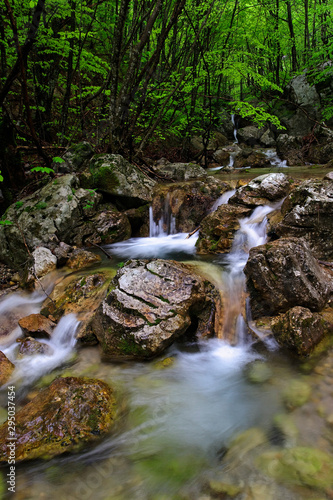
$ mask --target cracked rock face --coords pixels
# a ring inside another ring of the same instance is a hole
[[[249,292],[252,314],[255,319],[261,316],[269,316],[286,311],[295,306],[302,306],[314,311],[320,311],[325,305],[329,299],[333,289],[332,277],[324,272],[312,254],[308,246],[304,241],[293,238],[279,240],[260,246],[251,249],[248,261],[244,269],[247,279],[247,287]]]
[[[107,296],[96,313],[92,323],[93,330],[101,345],[105,358],[114,359],[146,359],[157,355],[174,342],[177,338],[186,333],[203,336],[214,334],[215,304],[218,294],[214,286],[197,275],[190,266],[173,261],[158,260],[131,260],[123,268],[119,270],[110,287]]]

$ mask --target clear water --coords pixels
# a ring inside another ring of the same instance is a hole
[[[218,338],[192,344],[173,345],[163,357],[174,360],[170,366],[162,369],[156,362],[116,364],[102,362],[97,348],[91,347],[79,350],[76,362],[69,368],[64,366],[75,350],[75,333],[78,323],[74,315],[65,316],[59,323],[52,340],[46,341],[53,350],[53,355],[16,360],[17,345],[13,340],[3,350],[17,365],[13,378],[25,397],[28,390],[35,391],[35,385],[42,376],[50,373],[71,375],[96,377],[112,384],[123,397],[125,410],[112,434],[93,447],[88,447],[79,454],[59,457],[50,461],[21,464],[17,471],[17,499],[114,500],[207,500],[212,499],[206,484],[211,479],[242,485],[243,491],[236,498],[296,500],[326,498],[325,493],[313,492],[310,488],[281,485],[258,471],[254,464],[257,448],[243,448],[230,458],[226,452],[238,434],[255,428],[265,433],[266,438],[262,446],[266,450],[276,450],[270,439],[274,415],[287,413],[281,395],[291,379],[301,376],[295,364],[279,351],[270,335],[260,342],[249,334],[246,324],[249,316],[245,311],[245,282],[243,270],[251,247],[266,242],[266,215],[276,207],[258,207],[249,218],[242,220],[231,253],[218,257],[208,266],[197,264],[203,274],[210,275],[219,286],[224,299],[224,323]],[[119,259],[160,257],[165,258],[183,258],[195,262],[195,236],[187,239],[185,234],[166,234],[156,222],[150,238],[136,238],[106,247]],[[330,410],[328,381],[333,379],[332,365],[329,356],[322,360],[322,373],[311,379],[318,399],[322,394],[321,409],[324,416],[319,418],[318,406],[313,402],[294,414],[300,432],[296,444],[321,447],[331,452],[332,443],[326,438],[325,415]],[[0,300],[0,316],[8,318],[12,325],[11,336],[18,336],[17,318],[40,310],[43,298],[42,294],[14,294]],[[248,378],[248,372],[256,361],[268,367],[271,374],[266,382],[255,384]],[[252,495],[252,491],[266,491],[265,496]]]

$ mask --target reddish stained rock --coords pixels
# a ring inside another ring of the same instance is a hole
[[[19,325],[23,332],[26,337],[43,338],[50,338],[52,334],[53,328],[57,325],[53,321],[46,317],[41,314],[32,314],[19,320]]]
[[[8,359],[2,351],[0,351],[0,386],[4,385],[10,378],[11,375],[15,367],[13,363]]]
[[[50,386],[39,393],[35,398],[16,413],[16,426],[15,430],[16,444],[16,461],[40,458],[48,459],[65,452],[76,451],[86,443],[92,441],[109,432],[114,422],[116,410],[116,403],[113,391],[105,382],[95,379],[68,377],[55,379]],[[0,428],[0,462],[8,462],[8,434],[7,421]]]

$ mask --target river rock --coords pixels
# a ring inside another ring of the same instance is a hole
[[[153,218],[156,223],[163,218],[167,221],[166,213],[169,217],[174,216],[176,223],[176,230],[179,232],[188,232],[192,231],[198,227],[201,221],[209,212],[214,202],[225,192],[231,189],[230,185],[209,176],[205,181],[194,181],[186,183],[180,183],[168,185],[158,185],[155,190],[152,204]],[[169,229],[164,226],[164,230]]]
[[[324,272],[312,254],[306,242],[293,238],[283,239],[285,238],[251,249],[247,263],[244,270],[247,280],[247,287],[250,297],[250,301],[253,318],[255,319],[261,316],[268,316],[283,312],[298,305],[308,308],[312,311],[318,311],[322,309],[329,299],[333,289],[332,278]]]
[[[201,221],[198,240],[196,246],[198,254],[212,254],[229,252],[232,246],[235,232],[240,228],[239,220],[249,216],[251,212],[251,208],[226,204],[224,204],[219,206],[216,210],[208,215]]]
[[[65,265],[70,255],[73,251],[73,247],[63,242],[60,242],[59,245],[56,245],[51,248],[53,254],[55,255],[57,259],[57,263],[58,267],[61,267]]]
[[[269,158],[263,153],[259,151],[254,151],[250,150],[250,154],[247,154],[247,150],[243,150],[243,152],[236,157],[233,166],[236,168],[243,168],[247,167],[258,168],[268,168],[271,166]]]
[[[63,315],[72,313],[76,314],[80,323],[77,336],[82,342],[93,344],[97,342],[95,336],[88,324],[94,313],[105,297],[110,280],[114,275],[114,271],[104,271],[102,272],[81,275],[80,277],[71,275],[67,276],[62,280],[56,284],[50,296],[44,301],[41,311],[46,316],[52,315],[56,320],[60,319]]]
[[[276,145],[276,141],[273,132],[269,129],[267,129],[262,135],[260,138],[260,143],[264,146],[268,148],[271,147],[275,147]]]
[[[54,246],[54,239],[70,243],[73,236],[73,230],[88,211],[84,208],[88,202],[94,211],[102,197],[94,191],[78,189],[78,179],[73,175],[68,174],[55,179],[39,190],[21,200],[18,207],[17,203],[11,205],[6,212],[6,220],[12,221],[12,225],[0,226],[0,259],[6,264],[15,268],[20,268],[29,256],[27,246],[32,253],[38,246]]]
[[[271,173],[262,175],[251,180],[248,184],[237,189],[235,194],[229,199],[229,204],[238,204],[253,207],[270,203],[270,202],[279,200],[287,195],[290,189],[290,183],[287,176],[282,173]]]
[[[83,378],[66,377],[55,379],[49,387],[41,391],[35,398],[16,413],[16,421],[15,434],[16,440],[15,457],[16,461],[40,458],[49,459],[62,453],[76,451],[88,442],[94,441],[109,432],[114,422],[116,410],[116,403],[113,391],[106,383],[99,380]],[[8,433],[7,422],[0,427],[0,462],[8,462]]]
[[[3,386],[10,379],[11,375],[15,368],[14,364],[10,361],[2,351],[0,351],[0,386]]]
[[[294,448],[281,449],[274,451],[265,452],[256,459],[256,464],[259,469],[264,471],[267,475],[280,482],[287,484],[295,484],[303,487],[307,486],[315,490],[324,492],[330,490],[332,485],[333,469],[333,461],[332,457],[323,451],[314,448],[306,447],[292,447]]]
[[[78,246],[86,245],[87,246],[96,244],[98,245],[111,244],[119,241],[123,241],[131,237],[131,226],[128,218],[124,213],[120,212],[114,207],[107,206],[109,207],[103,207],[99,213],[95,215],[88,221],[83,221],[83,224],[75,229],[75,235],[73,238],[73,243]]]
[[[20,319],[18,323],[21,328],[23,333],[25,337],[42,338],[50,338],[54,329],[56,325],[52,320],[40,314],[31,314],[28,316],[26,316]]]
[[[154,171],[161,175],[173,180],[180,181],[185,181],[193,179],[201,178],[205,178],[207,175],[206,171],[199,165],[192,163],[167,163],[165,164],[156,164],[154,167]]]
[[[272,320],[271,327],[275,337],[278,343],[301,357],[309,355],[314,348],[329,332],[333,330],[333,325],[329,324],[319,313],[315,313],[304,307],[296,306]]]
[[[98,255],[89,251],[81,249],[75,249],[67,260],[66,265],[71,269],[76,269],[76,270],[91,266],[91,265],[100,263],[102,258]]]
[[[136,207],[152,201],[152,192],[156,182],[147,176],[138,168],[130,163],[120,155],[114,154],[100,154],[93,156],[89,163],[89,168],[84,171],[80,176],[81,186],[85,188],[97,189],[109,196],[116,205],[121,208],[127,208]]]
[[[333,181],[333,171],[332,171],[328,173],[324,176],[324,178],[322,179],[326,180]]]
[[[57,259],[55,255],[47,248],[43,247],[38,247],[31,253],[34,259],[34,263],[33,267],[30,271],[39,278],[43,276],[56,269],[57,265]]]
[[[38,341],[33,338],[28,336],[22,340],[18,341],[20,346],[18,353],[18,358],[21,358],[25,356],[44,355],[48,356],[53,354],[53,349],[47,344]]]
[[[161,353],[178,338],[186,333],[199,336],[214,335],[215,302],[218,298],[218,292],[211,284],[200,277],[191,266],[177,262],[158,260],[130,260],[119,270],[110,287],[105,299],[93,318],[92,325],[93,330],[100,343],[105,358],[123,360],[135,358],[142,359],[148,359]]]
[[[275,229],[277,236],[302,238],[307,241],[315,257],[325,260],[333,260],[333,181],[329,180],[306,180],[293,190],[283,204],[281,211],[284,219],[279,223]]]

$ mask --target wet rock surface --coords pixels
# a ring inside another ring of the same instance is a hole
[[[70,256],[66,262],[67,266],[71,269],[80,269],[91,266],[91,265],[100,263],[102,258],[98,255],[86,250],[80,249],[75,249]]]
[[[229,200],[229,204],[239,204],[251,207],[268,204],[268,203],[279,200],[286,196],[290,190],[290,183],[288,177],[282,173],[273,173],[269,174],[265,174],[254,179],[244,186],[240,187],[233,196]]]
[[[53,329],[56,325],[52,320],[40,314],[31,314],[31,315],[21,318],[18,323],[21,328],[24,335],[27,336],[37,338],[51,338]]]
[[[198,336],[214,335],[215,303],[219,294],[209,282],[205,281],[189,266],[173,261],[158,260],[132,260],[119,270],[110,287],[106,298],[96,313],[92,323],[92,328],[100,344],[105,357],[111,359],[127,359],[136,358],[143,359],[155,356],[161,352],[178,338],[186,333]]]
[[[15,368],[14,364],[8,359],[2,351],[0,351],[0,386],[4,385],[9,380],[11,375]]]
[[[176,222],[176,230],[180,232],[190,232],[197,228],[201,221],[209,212],[214,202],[226,191],[230,190],[230,185],[209,176],[206,181],[194,181],[186,183],[167,185],[159,185],[154,192],[153,205],[152,203],[154,222],[159,221],[164,213],[168,213],[174,217]]]
[[[113,391],[105,382],[94,379],[68,377],[56,379],[48,388],[43,390],[29,403],[17,412],[15,433],[16,441],[16,461],[40,458],[48,459],[65,452],[76,451],[86,443],[95,440],[109,432],[113,424],[116,410],[116,403]],[[8,458],[7,441],[8,433],[7,422],[0,427],[0,462],[7,462]]]
[[[282,207],[283,220],[279,223],[275,229],[278,236],[302,238],[307,241],[312,251],[317,258],[325,260],[333,260],[333,180],[307,180],[293,190],[286,199]]]
[[[309,355],[317,344],[327,335],[333,332],[333,325],[326,321],[319,313],[315,313],[304,307],[296,306],[273,320],[271,325],[275,338],[281,346],[289,349],[296,354],[301,357]]]
[[[20,346],[18,353],[18,358],[21,358],[25,356],[44,355],[53,355],[53,349],[48,345],[42,342],[37,341],[32,337],[27,337],[24,339],[18,341]]]
[[[233,243],[234,234],[240,228],[239,220],[250,215],[251,211],[251,208],[233,205],[224,204],[219,206],[216,210],[205,217],[200,224],[199,237],[197,244],[197,252],[200,254],[205,254],[224,253],[230,251]]]
[[[93,156],[89,164],[89,168],[80,175],[81,186],[86,188],[97,189],[111,197],[113,202],[122,208],[136,207],[144,204],[152,200],[152,192],[156,182],[147,176],[135,166],[131,164],[124,158],[120,155],[114,154],[102,154]]]
[[[308,246],[304,241],[293,238],[283,238],[251,249],[248,261],[244,269],[247,279],[247,286],[250,297],[250,301],[253,318],[273,315],[280,312],[284,312],[297,305],[308,308],[312,311],[318,311],[322,309],[329,299],[332,292],[332,277],[323,271],[312,254]]]

